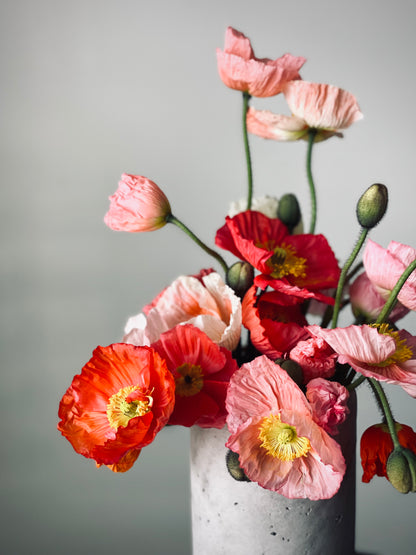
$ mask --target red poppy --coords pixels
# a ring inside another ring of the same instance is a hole
[[[225,425],[226,416],[225,401],[229,379],[237,368],[237,362],[231,357],[231,353],[228,349],[217,346],[204,332],[192,325],[184,324],[176,327],[162,334],[157,342],[153,343],[152,347],[166,360],[167,365],[175,380],[176,388],[175,394],[176,398],[174,409],[168,423],[189,427],[195,425],[205,428],[221,428]]]
[[[307,322],[298,303],[288,306],[282,304],[282,296],[279,292],[273,291],[261,293],[258,297],[256,293],[257,289],[254,285],[247,292],[242,302],[243,324],[250,332],[251,341],[257,350],[272,359],[279,358],[289,351],[301,340],[307,339],[308,335],[304,328]]]
[[[386,466],[387,460],[393,451],[393,443],[389,433],[387,424],[380,423],[369,427],[363,434],[361,438],[360,447],[361,462],[364,473],[361,480],[366,483],[370,482],[375,475],[387,478]],[[416,434],[410,426],[402,424],[396,422],[395,424],[400,444],[405,448],[410,449],[416,456]]]
[[[94,459],[98,465],[104,464],[116,471],[121,472],[129,469],[137,458],[141,448],[149,444],[168,421],[174,405],[174,381],[163,360],[152,348],[121,344],[113,344],[107,347],[98,347],[94,350],[92,358],[84,367],[80,375],[76,375],[60,403],[58,428],[77,452],[88,458]]]
[[[336,287],[340,276],[340,270],[335,256],[324,235],[304,234],[290,235],[285,225],[279,219],[271,219],[263,214],[253,211],[245,211],[231,218],[227,217],[225,225],[216,232],[216,244],[220,247],[230,251],[241,259],[247,261],[262,273],[255,278],[255,284],[264,289],[267,285],[283,293],[303,298],[311,297],[333,304],[333,300],[319,293],[320,290]]]

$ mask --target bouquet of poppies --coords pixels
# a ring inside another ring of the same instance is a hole
[[[317,201],[311,166],[313,144],[335,136],[363,117],[353,94],[330,85],[303,81],[299,73],[306,59],[287,54],[275,60],[256,58],[248,38],[233,28],[227,28],[224,50],[217,49],[218,71],[224,84],[243,93],[243,134],[249,188],[245,200],[232,206],[215,238],[216,249],[210,247],[173,214],[167,197],[153,181],[142,176],[122,174],[117,191],[111,196],[105,223],[113,230],[132,232],[155,231],[169,223],[178,226],[220,267],[218,272],[209,267],[177,278],[144,307],[141,313],[128,319],[121,342],[97,348],[60,400],[58,428],[77,452],[118,473],[130,469],[142,451],[166,425],[229,429],[227,461],[231,475],[249,480],[289,498],[328,499],[337,493],[347,468],[337,437],[338,427],[349,417],[348,396],[364,381],[369,383],[382,413],[381,421],[364,432],[361,442],[363,481],[369,482],[375,474],[386,477],[400,493],[416,492],[416,434],[410,427],[395,421],[382,386],[383,382],[400,386],[410,395],[416,398],[416,338],[396,324],[410,310],[416,310],[416,249],[393,241],[385,248],[368,239],[369,231],[380,222],[387,208],[388,194],[385,185],[373,184],[358,199],[356,214],[362,232],[342,269],[326,237],[315,233]],[[260,198],[254,196],[249,134],[278,141],[307,141],[306,165],[311,207],[309,230],[305,233],[300,206],[294,194]],[[270,97],[283,94],[291,115],[280,115],[250,107],[251,97]],[[352,311],[351,326],[337,326],[341,310]],[[231,266],[224,260],[220,248],[236,257]]]

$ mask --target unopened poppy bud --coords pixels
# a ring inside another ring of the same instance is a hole
[[[279,201],[278,212],[278,218],[288,227],[290,234],[300,221],[301,217],[301,213],[298,201],[295,195],[291,193],[289,193],[282,196]]]
[[[275,362],[283,369],[284,369],[293,381],[300,387],[302,386],[304,379],[303,372],[301,367],[298,363],[293,360],[289,359],[283,360],[278,358]]]
[[[227,283],[235,292],[242,299],[248,290],[253,284],[254,276],[254,268],[247,262],[239,261],[232,265],[229,269],[227,273]]]
[[[228,471],[233,478],[238,481],[244,481],[249,482],[251,481],[246,475],[244,471],[240,466],[239,462],[238,453],[228,450],[226,457],[226,463]]]
[[[408,449],[399,447],[392,452],[387,461],[386,470],[389,481],[399,492],[405,494],[416,491],[416,457],[414,453]]]
[[[373,184],[365,191],[358,201],[356,210],[357,218],[361,226],[366,229],[370,229],[376,226],[380,221],[384,215],[387,209],[388,199],[388,191],[386,186],[382,184]]]

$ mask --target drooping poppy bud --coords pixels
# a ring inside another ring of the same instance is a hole
[[[387,476],[391,484],[401,493],[407,494],[407,493],[416,491],[416,457],[414,453],[408,449],[404,449],[400,447],[395,449],[388,458],[386,468]]]

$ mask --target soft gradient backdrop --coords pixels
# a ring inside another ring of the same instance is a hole
[[[370,236],[385,247],[391,239],[415,246],[415,89],[415,10],[413,1],[361,0],[246,1],[134,0],[2,0],[0,7],[2,143],[1,264],[2,285],[1,488],[1,551],[5,554],[109,554],[125,552],[179,555],[190,554],[190,520],[188,470],[188,429],[168,429],[161,433],[128,474],[115,475],[78,455],[56,430],[58,403],[75,373],[79,373],[95,346],[119,341],[127,317],[137,312],[179,274],[195,273],[213,262],[173,226],[150,234],[126,234],[109,231],[102,221],[121,172],[143,174],[158,183],[169,197],[174,213],[211,245],[231,201],[244,196],[246,180],[240,125],[241,95],[224,87],[217,74],[215,49],[222,46],[228,24],[248,34],[259,57],[277,57],[287,52],[308,58],[301,75],[307,80],[332,83],[356,94],[365,118],[345,132],[344,140],[334,138],[315,147],[313,165],[318,191],[318,232],[325,233],[343,263],[359,233],[353,210],[360,195],[373,182],[384,182],[390,189],[389,213]],[[357,549],[377,555],[413,554],[416,495],[400,495],[382,478],[364,486],[358,467]],[[300,197],[307,221],[309,204],[304,166],[306,143],[280,144],[253,138],[252,143],[256,194],[294,192]],[[398,389],[389,387],[397,419],[415,427],[415,401]],[[377,410],[365,385],[359,392],[358,433],[379,420]],[[283,110],[285,102],[277,98],[252,102],[254,106]],[[411,331],[416,331],[414,314],[402,322]]]

